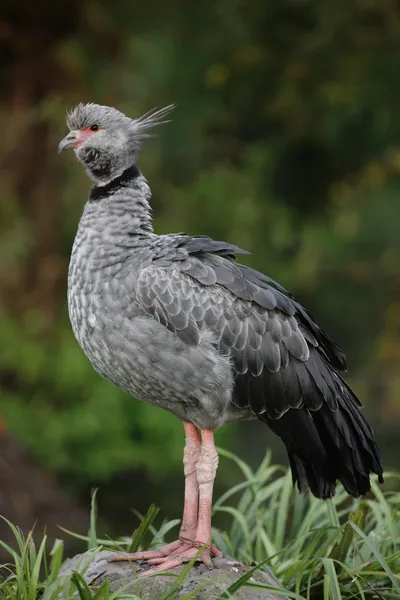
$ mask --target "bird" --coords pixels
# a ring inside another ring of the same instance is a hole
[[[206,236],[181,233],[159,235],[153,230],[149,185],[137,166],[140,147],[152,128],[168,121],[173,105],[151,111],[138,118],[131,118],[115,108],[82,102],[66,114],[69,132],[59,145],[59,152],[71,147],[92,181],[72,248],[68,274],[68,307],[73,333],[96,372],[135,398],[171,412],[183,423],[185,442],[183,463],[185,479],[183,515],[178,539],[158,549],[118,555],[115,560],[148,560],[149,574],[172,569],[196,557],[211,568],[212,558],[222,555],[211,539],[211,517],[213,486],[219,459],[214,442],[214,431],[225,423],[245,419],[262,421],[285,443],[294,484],[302,494],[309,491],[322,500],[333,498],[338,480],[350,496],[357,497],[370,491],[370,475],[374,472],[383,483],[382,461],[372,429],[360,411],[363,405],[339,373],[346,370],[346,357],[338,345],[317,325],[309,312],[283,286],[264,274],[237,261],[237,256],[250,254],[235,245]]]

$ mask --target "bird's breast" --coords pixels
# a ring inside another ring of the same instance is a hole
[[[89,237],[85,239],[77,237],[74,244],[69,267],[68,282],[68,305],[69,315],[74,335],[86,354],[92,359],[94,340],[100,337],[106,325],[115,322],[116,328],[118,319],[133,317],[135,313],[134,290],[136,278],[135,265],[131,263],[127,265],[127,252],[123,253],[118,247],[114,248]]]

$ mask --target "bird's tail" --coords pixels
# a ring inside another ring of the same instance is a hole
[[[383,482],[380,454],[374,438],[372,430],[360,411],[358,399],[343,380],[333,370],[331,375],[339,380],[341,393],[337,398],[338,410],[332,410],[325,401],[318,410],[311,410],[305,407],[297,409],[290,409],[278,419],[263,418],[272,430],[281,437],[286,446],[294,483],[302,493],[310,489],[314,496],[324,499],[331,498],[335,493],[336,481],[339,480],[349,494],[355,497],[367,493],[370,489],[370,473],[377,473],[380,482]]]

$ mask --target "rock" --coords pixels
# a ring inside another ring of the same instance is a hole
[[[95,589],[101,585],[107,578],[110,582],[110,588],[113,593],[124,586],[124,593],[136,595],[143,600],[158,600],[163,597],[169,587],[173,585],[175,579],[170,576],[160,576],[146,577],[142,576],[148,568],[146,561],[130,562],[108,562],[114,556],[113,552],[103,550],[98,552],[92,551],[78,555],[66,561],[60,570],[60,575],[67,575],[74,571],[81,573],[88,584]],[[230,558],[222,557],[213,559],[213,570],[209,570],[204,564],[198,564],[192,567],[182,583],[174,598],[180,598],[202,585],[209,583],[195,595],[196,600],[215,600],[236,580],[251,569],[242,565]],[[286,600],[283,596],[277,595],[258,588],[243,587],[232,596],[237,600]],[[262,583],[279,587],[279,583],[263,571],[255,571],[250,581]],[[183,567],[181,566],[171,570],[178,575]]]

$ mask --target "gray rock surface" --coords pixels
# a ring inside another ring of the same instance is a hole
[[[158,575],[150,577],[143,576],[148,567],[146,561],[140,561],[135,563],[125,562],[108,562],[115,554],[109,551],[92,552],[78,555],[66,561],[60,571],[60,575],[66,575],[74,571],[80,572],[88,584],[94,588],[100,586],[107,578],[110,582],[110,589],[114,592],[124,587],[123,593],[136,595],[143,600],[160,600],[164,595],[169,587],[173,585],[175,577]],[[201,586],[207,585],[201,589],[195,597],[198,600],[215,600],[236,580],[248,571],[249,567],[244,566],[229,558],[224,557],[213,559],[213,570],[209,570],[204,564],[194,565],[183,582],[175,598],[179,598]],[[258,588],[243,587],[232,597],[236,600],[286,600],[283,596],[277,595]],[[279,583],[265,572],[255,572],[249,581],[262,583],[279,587]],[[179,574],[183,567],[179,567],[170,571]]]

